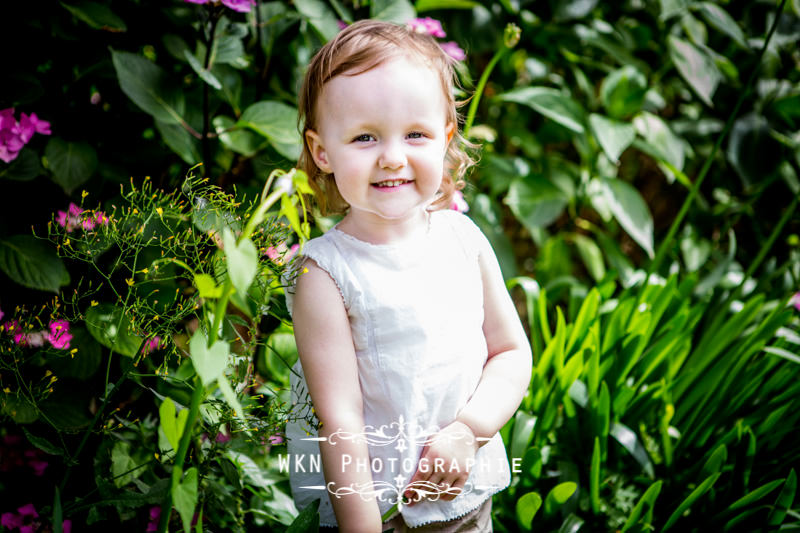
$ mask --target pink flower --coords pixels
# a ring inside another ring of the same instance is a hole
[[[215,440],[216,443],[226,443],[230,441],[231,439],[230,435],[227,435],[221,432],[216,435]]]
[[[21,112],[21,118],[19,122],[16,121],[13,108],[0,110],[0,157],[4,162],[9,163],[15,159],[24,145],[28,143],[35,133],[49,135],[51,134],[49,122],[39,120],[35,113],[27,114]]]
[[[155,336],[146,341],[142,351],[143,355],[148,355],[153,351],[159,348],[161,344],[161,340],[160,336]]]
[[[158,528],[158,524],[161,512],[161,508],[156,506],[157,507],[151,507],[149,511],[149,521],[147,527],[145,531],[149,533],[150,532],[155,532]]]
[[[461,191],[455,191],[452,198],[451,202],[450,209],[463,213],[467,212],[469,210],[469,206],[465,200]]]
[[[34,133],[38,133],[47,135],[51,135],[50,127],[50,123],[46,121],[40,121],[35,113],[31,113],[30,117],[26,113],[21,113],[21,117],[18,126],[18,130],[21,138],[26,143],[31,139]]]
[[[271,259],[275,264],[280,265],[288,263],[299,250],[299,245],[295,244],[287,249],[286,243],[280,243],[277,247],[269,246],[265,253],[269,259]]]
[[[800,310],[800,292],[798,292],[794,294],[795,295],[791,298],[790,302],[799,312]]]
[[[4,316],[4,311],[3,313],[2,309],[0,309],[0,319],[1,321]]]
[[[342,30],[345,29],[348,25],[347,23],[341,20],[337,20],[337,25],[341,31]]]
[[[72,526],[71,520],[67,519],[69,520],[64,520],[62,523],[62,527],[63,533],[71,533],[71,524]]]
[[[186,2],[197,4],[205,4],[209,1],[207,0],[183,0]]]
[[[14,108],[9,108],[0,110],[0,131],[5,130],[10,130],[14,128],[16,124],[16,120],[14,117]]]
[[[48,340],[55,349],[68,349],[73,336],[69,332],[69,323],[65,320],[56,320],[50,322],[49,326],[50,332]]]
[[[466,54],[463,49],[460,48],[456,42],[452,41],[440,43],[440,46],[445,53],[455,61],[462,61],[466,58]]]
[[[283,443],[284,442],[284,438],[280,435],[275,434],[268,437],[268,441],[270,445],[279,445]]]
[[[12,529],[21,527],[23,524],[22,517],[15,513],[7,512],[0,515],[0,525],[10,530]]]
[[[446,34],[443,29],[440,21],[429,17],[423,18],[416,18],[409,21],[408,25],[411,30],[420,33],[426,33],[433,36],[442,38],[446,36]]]
[[[49,336],[46,331],[40,331],[36,332],[31,332],[26,335],[26,342],[28,346],[35,347],[40,347],[44,345]]]
[[[25,144],[20,137],[19,134],[12,130],[4,129],[0,131],[0,157],[4,162],[9,163],[17,157],[19,152]]]
[[[81,207],[73,203],[70,203],[66,212],[57,210],[56,221],[60,226],[65,228],[67,232],[72,232],[74,229],[79,227],[86,231],[90,231],[101,225],[108,225],[109,219],[107,215],[101,211],[97,211],[93,214],[85,213]]]
[[[242,12],[246,13],[251,11],[252,8],[255,4],[255,0],[221,0],[222,4],[231,9],[238,12]]]

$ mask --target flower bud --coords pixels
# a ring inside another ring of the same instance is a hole
[[[509,23],[506,27],[504,31],[504,44],[507,48],[511,48],[515,47],[518,43],[520,39],[521,33],[521,29],[517,25],[513,23]]]

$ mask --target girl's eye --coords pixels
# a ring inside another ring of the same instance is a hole
[[[368,142],[372,140],[373,139],[372,135],[368,134],[362,134],[357,136],[352,140],[355,142]]]
[[[420,139],[424,137],[424,134],[421,132],[412,132],[408,134],[408,137],[412,139]]]

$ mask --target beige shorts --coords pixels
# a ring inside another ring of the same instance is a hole
[[[462,516],[455,519],[443,522],[435,522],[412,528],[408,527],[403,520],[402,515],[398,514],[383,524],[383,532],[394,527],[394,533],[488,533],[493,532],[491,512],[492,504],[492,499],[490,496],[482,505]]]

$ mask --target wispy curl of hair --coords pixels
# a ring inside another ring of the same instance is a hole
[[[349,207],[338,191],[333,174],[324,172],[315,164],[306,139],[306,131],[317,130],[318,120],[317,103],[327,82],[338,75],[357,75],[368,71],[394,58],[404,57],[419,61],[431,68],[438,74],[446,100],[446,122],[457,126],[445,155],[445,170],[439,194],[430,207],[435,210],[449,207],[454,191],[464,189],[466,172],[477,162],[465,149],[476,152],[478,147],[464,138],[460,132],[461,118],[457,110],[468,101],[455,101],[454,87],[461,87],[452,65],[454,61],[447,55],[432,36],[414,31],[407,26],[372,20],[360,20],[347,27],[318,51],[309,64],[299,96],[299,112],[298,123],[303,139],[303,150],[297,166],[308,174],[311,187],[315,194],[315,201],[322,215],[345,213]]]

